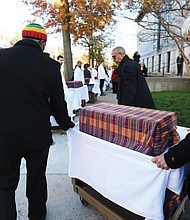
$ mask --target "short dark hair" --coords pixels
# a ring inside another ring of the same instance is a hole
[[[89,66],[88,62],[87,64],[84,64],[84,68],[88,68]]]
[[[58,55],[57,58],[58,61],[61,57],[62,58],[64,57],[62,55]]]

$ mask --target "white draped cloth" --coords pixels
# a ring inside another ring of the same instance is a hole
[[[160,220],[164,219],[163,211],[163,207],[165,196],[165,190],[168,188],[179,194],[182,188],[182,184],[184,180],[184,167],[173,170],[163,170],[158,168],[155,164],[151,162],[152,157],[111,143],[92,136],[79,131],[77,126],[73,129],[69,129],[67,133],[68,137],[69,155],[69,177],[77,178],[88,184],[98,192],[111,201],[132,212],[148,219]],[[186,128],[178,128],[180,135],[185,136]]]
[[[107,87],[110,85],[111,79],[110,77],[106,75],[103,88],[103,91],[106,91]]]
[[[98,73],[96,69],[95,68],[91,68],[91,76],[92,78],[96,78],[98,75]]]
[[[65,78],[63,72],[62,73],[62,79],[63,85],[65,96],[65,100],[67,103],[67,107],[69,116],[72,117],[76,115],[73,112],[73,110],[78,109],[80,105],[80,101],[77,95],[76,95],[74,90],[70,89],[69,90],[66,84]]]
[[[66,103],[67,101],[67,107],[68,113],[70,117],[74,117],[76,115],[73,112],[73,110],[78,109],[81,107],[81,100],[80,102],[79,97],[74,90],[70,89],[69,90],[66,84],[64,74],[62,70],[61,72],[62,80],[64,92],[65,98]],[[51,126],[59,126],[56,121],[54,117],[52,116],[50,116],[50,120]]]
[[[80,100],[85,100],[87,103],[89,101],[88,86],[86,85],[81,86],[83,87],[76,88],[76,89],[78,92]]]
[[[67,107],[69,116],[71,117],[75,116],[75,113],[74,115],[73,110],[77,110],[81,108],[81,100],[85,100],[87,103],[89,100],[88,88],[87,85],[83,85],[82,87],[76,88],[67,88],[65,91],[65,100],[67,103]],[[59,126],[56,121],[54,117],[52,115],[50,118],[51,126]]]
[[[88,87],[85,85],[81,86],[83,87],[75,88],[68,88],[68,94],[72,92],[74,94],[72,98],[70,98],[68,97],[69,101],[70,105],[69,103],[70,109],[71,107],[73,112],[73,110],[77,110],[81,108],[81,100],[85,100],[87,103],[89,100]]]
[[[100,81],[101,80],[97,79],[98,75],[98,73],[96,69],[95,68],[91,68],[90,71],[91,71],[91,75],[92,79],[91,77],[90,80],[89,84],[93,84],[92,91],[93,93],[98,95],[99,97],[101,93],[100,88]]]
[[[91,78],[89,82],[89,84],[92,84],[93,85],[92,90],[92,91],[94,94],[98,94],[99,97],[101,93],[100,89],[100,85],[99,87],[100,83],[100,80],[99,79]]]

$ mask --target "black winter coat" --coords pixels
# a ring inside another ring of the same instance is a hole
[[[116,71],[116,73],[120,78],[117,97],[118,99],[118,104],[131,106],[147,108],[155,109],[155,106],[149,89],[145,79],[141,70],[140,69],[139,64],[135,61],[131,59],[126,55],[121,62],[118,67]]]
[[[185,138],[176,145],[168,150],[169,151],[165,153],[164,156],[166,162],[169,167],[174,169],[178,168],[182,166],[188,162],[190,162],[190,133],[188,134],[187,134]]]
[[[37,42],[27,39],[25,39],[18,42],[11,48],[0,50],[0,120],[1,124],[0,129],[0,154],[14,154],[18,148],[25,148],[29,150],[35,150],[44,148],[50,146],[52,143],[52,139],[50,119],[50,115],[53,115],[62,129],[66,130],[70,128],[71,123],[71,119],[68,115],[66,102],[64,100],[64,94],[60,71],[60,66],[58,62],[45,55]]]

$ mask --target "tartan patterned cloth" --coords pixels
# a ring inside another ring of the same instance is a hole
[[[68,88],[78,88],[83,86],[83,85],[82,81],[67,81],[66,84]]]
[[[172,220],[172,216],[177,208],[180,206],[182,198],[181,197],[181,196],[176,194],[168,189],[166,189],[166,193],[164,205],[164,220]]]
[[[121,105],[105,103],[100,103],[92,106],[85,107],[80,109],[79,116],[80,131],[105,140],[118,145],[129,148],[136,151],[149,155],[154,156],[159,155],[164,152],[166,148],[177,143],[180,139],[179,135],[176,130],[177,121],[176,112],[170,112],[150,109],[134,107]]]

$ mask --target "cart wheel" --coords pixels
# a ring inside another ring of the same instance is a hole
[[[88,205],[88,203],[84,198],[80,197],[80,200],[83,205],[86,206]]]

